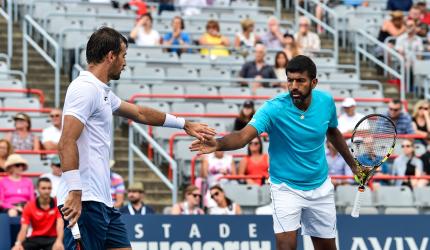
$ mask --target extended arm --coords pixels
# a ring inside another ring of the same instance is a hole
[[[29,226],[28,224],[21,224],[21,227],[16,239],[16,241],[14,247],[13,246],[12,250],[19,250],[24,249],[22,245],[22,242],[25,240],[26,236]]]
[[[327,138],[333,145],[342,156],[351,169],[354,174],[357,174],[357,166],[355,161],[347,145],[343,136],[340,131],[336,128],[328,128],[327,133]]]

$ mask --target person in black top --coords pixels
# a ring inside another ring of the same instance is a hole
[[[236,118],[234,124],[234,131],[238,131],[245,127],[252,118],[255,113],[254,102],[250,100],[246,100],[248,101],[245,101],[241,110],[240,109],[239,117]]]
[[[145,205],[143,201],[144,197],[144,191],[143,184],[139,182],[130,185],[128,189],[128,194],[127,194],[129,202],[128,204],[120,208],[120,212],[123,214],[136,215],[142,215],[155,214],[155,213],[154,209],[149,206]]]
[[[424,139],[420,139],[418,140],[421,144],[426,145],[428,145],[428,140],[430,133],[430,118],[429,105],[427,101],[425,100],[419,100],[414,106],[412,117],[413,124],[412,122],[412,124],[415,131],[415,134],[426,137]]]

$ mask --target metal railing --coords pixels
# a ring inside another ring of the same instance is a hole
[[[5,12],[1,7],[0,10],[0,16],[1,16],[6,20],[7,24],[7,54],[10,60],[12,58],[13,54],[13,27],[12,6],[12,2],[11,0],[7,0],[6,3],[7,11]]]
[[[60,106],[60,83],[61,53],[61,49],[57,42],[35,21],[28,15],[26,15],[24,20],[23,27],[23,70],[26,75],[28,72],[28,43],[54,68],[55,79],[54,83],[55,95],[55,106],[58,107]],[[33,34],[37,32],[45,44],[46,41],[52,47],[54,54],[54,60],[49,54],[49,52],[40,47],[38,43],[32,38],[30,34],[30,29]]]
[[[128,152],[129,166],[129,183],[132,183],[134,179],[134,154],[144,161],[147,166],[161,179],[172,192],[172,204],[175,204],[177,201],[178,187],[178,167],[177,163],[144,129],[134,122],[129,122],[129,148]],[[160,169],[141,151],[138,145],[135,145],[135,137],[138,136],[143,137],[151,146],[154,150],[158,152],[160,156],[164,158],[170,165],[172,172],[172,181],[170,181],[168,177],[164,175]]]
[[[355,32],[355,63],[357,68],[356,71],[360,75],[360,55],[366,58],[381,67],[381,68],[400,80],[400,96],[401,100],[405,100],[405,81],[406,77],[405,68],[405,61],[401,55],[396,51],[374,37],[369,34],[364,30],[360,29]],[[385,54],[390,55],[392,59],[397,59],[400,65],[400,69],[396,69],[395,67],[392,67],[374,55],[374,48],[379,48],[383,50]],[[369,47],[372,51],[368,51]]]
[[[333,43],[334,57],[337,65],[339,56],[339,33],[338,16],[336,12],[325,4],[318,0],[304,0],[304,8],[299,5],[299,0],[295,0],[295,15],[296,25],[298,24],[299,16],[300,14],[305,16],[315,23],[323,28],[329,33],[333,36]],[[309,2],[321,8],[330,16],[333,21],[332,27],[330,24],[318,19],[313,13],[305,8],[309,7]]]

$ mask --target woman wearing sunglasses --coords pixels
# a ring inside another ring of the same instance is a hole
[[[429,103],[425,100],[421,100],[416,103],[414,107],[412,118],[413,122],[413,126],[416,132],[416,134],[420,135],[425,136],[429,139],[430,127],[430,122]],[[426,146],[428,142],[425,140],[419,140]]]
[[[200,190],[197,186],[193,185],[189,185],[184,191],[184,201],[180,203],[175,204],[172,208],[171,213],[173,215],[199,215],[204,214],[204,211],[200,208],[201,202],[201,198],[202,196]]]
[[[28,169],[28,165],[27,161],[17,154],[11,154],[8,158],[5,164],[5,168],[9,175],[6,177],[0,180],[0,206],[1,210],[7,212],[10,217],[14,217],[21,214],[24,206],[27,202],[34,199],[34,189],[33,184],[30,178],[22,177],[21,178],[21,174]]]
[[[268,175],[269,161],[269,157],[267,153],[263,153],[263,146],[262,142],[261,137],[255,137],[248,145],[248,154],[240,161],[238,173],[240,175],[259,175],[263,177],[260,179],[246,179],[247,184],[251,184],[262,185],[264,180]]]
[[[224,191],[219,185],[216,185],[210,188],[210,194],[212,199],[216,202],[216,206],[212,207],[209,208],[209,214],[214,215],[236,215],[241,214],[241,208],[238,204],[233,202],[233,201],[226,197]]]

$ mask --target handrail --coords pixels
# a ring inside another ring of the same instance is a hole
[[[50,108],[23,108],[5,107],[0,107],[0,112],[21,112],[38,113],[47,113],[51,112],[52,109]]]
[[[42,107],[44,107],[45,97],[43,91],[39,89],[23,89],[5,88],[0,88],[0,92],[21,93],[25,93],[38,95],[39,99],[39,103],[40,103]]]
[[[12,132],[16,130],[15,128],[0,128],[0,132]],[[30,132],[34,132],[39,133],[43,131],[43,129],[36,129],[32,128],[31,130],[30,128]]]
[[[406,76],[405,71],[405,62],[403,58],[399,53],[382,42],[373,37],[366,32],[362,29],[360,29],[355,31],[355,58],[357,69],[357,73],[360,74],[360,54],[373,62],[394,76],[400,79],[400,99],[404,101],[406,96],[405,93],[405,80]],[[362,38],[366,39],[373,44],[381,48],[393,57],[399,61],[400,65],[400,72],[393,68],[388,65],[373,55],[373,53],[366,52],[367,43],[362,43]]]
[[[134,157],[133,153],[137,154],[138,157],[142,159],[151,170],[163,181],[172,192],[172,204],[175,204],[177,200],[178,188],[178,167],[176,161],[171,157],[168,154],[146,131],[137,124],[133,122],[129,122],[129,149],[128,153],[129,161],[129,183],[132,183],[134,178]],[[152,161],[141,151],[139,147],[134,144],[134,136],[135,131],[139,136],[145,137],[144,138],[152,147],[155,150],[169,163],[173,172],[173,177],[171,182]]]
[[[55,81],[54,85],[55,93],[55,106],[58,107],[60,106],[60,79],[61,55],[60,47],[56,41],[35,21],[28,15],[26,15],[24,20],[23,27],[23,70],[26,75],[28,72],[28,43],[54,68],[55,74]],[[53,47],[55,55],[55,59],[52,59],[47,51],[40,47],[36,41],[31,38],[29,31],[31,30],[34,34],[34,31],[38,31],[39,34],[42,38],[44,43],[47,42]]]
[[[19,175],[23,177],[35,178],[40,176],[44,173],[40,173],[38,172],[36,173],[23,173]],[[9,176],[9,173],[5,172],[0,172],[0,176]]]
[[[325,4],[318,0],[305,0],[304,3],[305,8],[301,7],[299,3],[299,0],[295,0],[295,14],[296,26],[299,19],[299,13],[307,17],[312,21],[323,27],[326,31],[332,34],[333,38],[333,43],[334,57],[337,65],[339,60],[339,37],[338,30],[339,32],[338,18],[338,14],[333,10]],[[320,20],[311,12],[305,9],[308,4],[308,2],[312,2],[313,4],[317,5],[323,9],[327,13],[333,17],[334,22],[333,27],[326,23]]]
[[[7,8],[7,14],[1,7],[0,10],[0,16],[1,16],[6,20],[7,24],[7,54],[10,60],[13,56],[13,33],[12,6],[12,2],[11,0],[7,0],[6,2]]]
[[[58,151],[56,150],[14,150],[14,153],[21,154],[40,154],[38,155],[43,154],[58,154]]]

